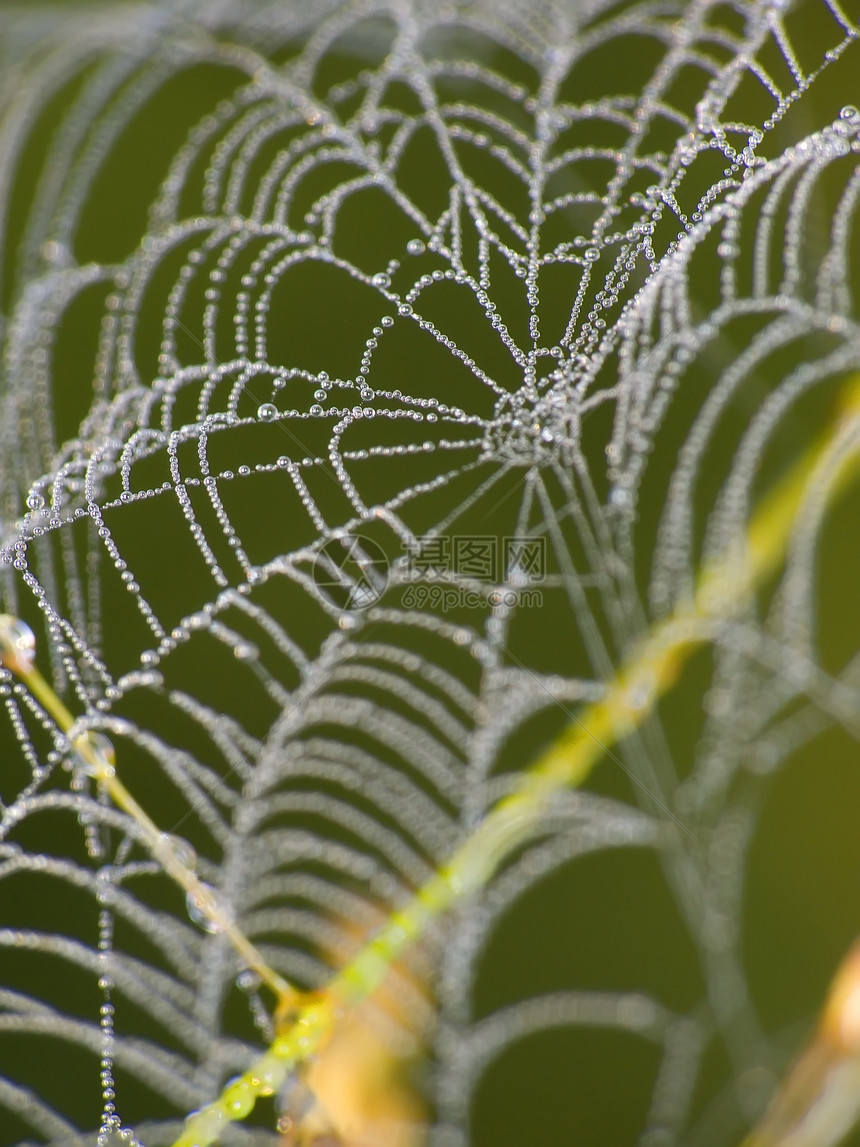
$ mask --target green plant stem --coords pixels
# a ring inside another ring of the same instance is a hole
[[[281,1006],[298,996],[297,991],[266,963],[261,954],[220,904],[213,890],[201,880],[183,859],[173,838],[160,830],[116,774],[112,748],[105,738],[86,732],[72,738],[71,743],[85,770],[109,795],[114,804],[128,814],[136,824],[142,841],[167,874],[181,886],[202,917],[208,921],[212,930],[226,935],[245,965],[253,969],[275,994]],[[11,650],[7,636],[9,619],[0,617],[0,661],[15,672],[64,733],[69,735],[75,724],[74,717],[29,658]]]

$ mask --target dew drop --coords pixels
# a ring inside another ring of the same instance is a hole
[[[163,846],[187,869],[195,871],[197,864],[197,856],[193,847],[186,839],[174,834],[162,833],[160,839]]]
[[[371,279],[371,284],[376,287],[383,289],[389,287],[391,282],[390,276],[382,271],[373,275]]]
[[[251,969],[245,969],[236,976],[236,985],[241,991],[250,993],[259,989],[261,982],[259,975]]]
[[[31,628],[19,618],[6,614],[0,614],[0,663],[15,671],[26,672],[32,669],[35,656],[35,636]]]
[[[84,771],[89,775],[99,779],[113,777],[116,757],[113,744],[106,736],[98,732],[89,732],[75,742],[75,746],[81,758]]]
[[[421,255],[425,250],[425,245],[423,241],[419,239],[412,239],[407,242],[406,247],[407,253],[414,256]]]
[[[254,1090],[247,1080],[238,1077],[227,1085],[222,1097],[222,1102],[225,1109],[233,1120],[242,1120],[252,1111],[255,1101]]]
[[[116,887],[114,879],[114,869],[110,866],[102,866],[96,874],[96,900],[101,905],[108,905],[114,902],[116,898]]]
[[[202,929],[209,934],[217,934],[224,930],[223,924],[215,917],[223,916],[218,901],[215,891],[211,886],[200,883],[196,890],[187,894],[186,905],[189,918]]]
[[[263,403],[258,407],[257,414],[258,420],[265,422],[270,422],[277,418],[278,410],[274,404],[270,403]]]

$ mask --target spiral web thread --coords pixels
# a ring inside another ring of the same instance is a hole
[[[79,722],[69,737],[41,701],[3,669],[9,745],[2,776],[3,975],[0,1098],[15,1129],[6,1142],[171,1142],[185,1113],[206,1103],[272,1039],[268,999],[213,918],[228,915],[281,978],[310,989],[326,984],[335,962],[441,867],[579,705],[597,701],[628,651],[692,593],[698,571],[732,553],[786,453],[813,440],[800,412],[825,410],[860,364],[853,286],[859,112],[827,101],[856,53],[853,18],[835,4],[449,5],[247,5],[228,3],[110,8],[4,12],[2,171],[6,242],[0,480],[3,609],[33,624],[39,660]],[[555,1030],[600,1028],[650,1047],[637,1143],[729,1143],[759,1113],[790,1048],[758,1019],[746,982],[740,929],[746,860],[763,792],[782,762],[828,725],[857,736],[857,664],[825,658],[817,642],[814,589],[820,532],[852,437],[848,433],[811,470],[775,595],[750,602],[715,634],[705,717],[696,747],[681,748],[656,712],[613,751],[618,784],[556,798],[536,841],[412,955],[414,975],[432,980],[434,1004],[404,981],[410,1024],[386,1034],[397,1056],[431,1047],[432,1143],[468,1142],[471,1108],[496,1059]],[[643,990],[592,990],[572,980],[543,995],[524,982],[500,999],[481,988],[500,931],[548,878],[584,857],[627,847],[655,856],[701,982],[680,1004]],[[199,882],[188,913],[136,828],[69,746],[76,734],[101,747]],[[102,1122],[53,1089],[56,1050],[72,1047],[84,1089],[101,1072]],[[493,579],[452,560],[455,542],[500,538]],[[697,1092],[707,1056],[718,1045],[729,1066],[704,1099]],[[727,461],[714,450],[739,408],[743,421]],[[261,1128],[235,1127],[236,1141],[273,1138]],[[525,541],[539,542],[540,568],[523,558]],[[145,216],[132,194],[151,185]]]

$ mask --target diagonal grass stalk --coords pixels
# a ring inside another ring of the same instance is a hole
[[[167,874],[185,891],[189,903],[211,928],[227,937],[245,965],[255,971],[260,978],[275,994],[281,1005],[298,994],[278,973],[269,967],[263,957],[219,903],[214,891],[200,879],[184,860],[180,849],[170,835],[161,831],[116,774],[113,749],[106,737],[92,732],[75,733],[76,720],[35,666],[33,660],[35,649],[31,631],[17,619],[8,615],[0,615],[0,662],[18,676],[64,734],[70,735],[71,745],[85,771],[136,824],[142,841]]]

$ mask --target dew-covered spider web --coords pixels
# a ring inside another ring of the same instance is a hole
[[[857,303],[860,95],[857,13],[829,2],[500,2],[190,2],[19,6],[0,9],[0,206],[3,212],[0,416],[0,607],[33,627],[37,662],[80,724],[111,740],[117,773],[275,970],[303,988],[320,988],[367,934],[442,864],[657,621],[690,595],[698,571],[742,541],[755,507],[792,460],[819,441],[860,362]],[[411,1109],[394,1086],[371,1139],[326,1128],[325,1100],[302,1078],[225,1135],[225,1141],[387,1147],[538,1144],[732,1145],[756,1119],[809,1026],[833,968],[859,927],[857,498],[836,489],[859,432],[855,421],[821,447],[777,575],[753,598],[733,603],[675,688],[577,791],[557,798],[536,839],[409,954],[394,1007],[376,1009],[381,1045],[411,1079]],[[272,1020],[261,984],[143,848],[136,825],[101,792],[40,700],[3,668],[4,725],[0,788],[0,1144],[165,1143],[272,1039]]]

